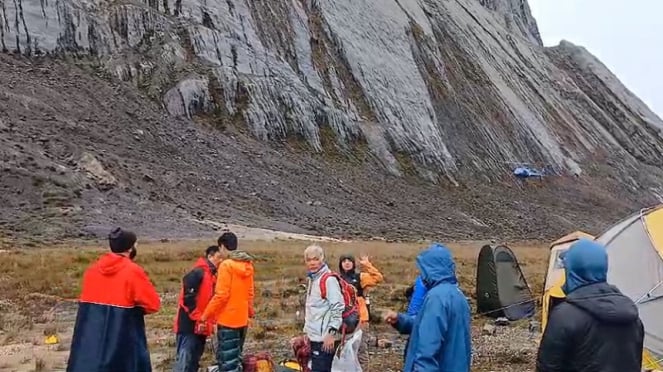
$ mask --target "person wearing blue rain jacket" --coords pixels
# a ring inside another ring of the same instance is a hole
[[[421,278],[427,290],[422,306],[416,316],[411,316],[405,313],[397,314],[391,310],[385,316],[385,320],[401,333],[410,335],[403,372],[469,372],[471,367],[471,318],[469,305],[465,296],[458,287],[455,271],[455,264],[450,251],[445,246],[435,243],[417,257],[416,262],[421,274]]]
[[[413,288],[412,296],[411,296],[406,313],[410,316],[416,316],[420,309],[423,303],[427,290],[420,275],[416,279]]]
[[[415,317],[421,308],[422,305],[427,292],[427,291],[420,274],[416,279],[414,284],[408,289],[411,293],[407,294],[409,300],[408,307],[406,313],[408,316]],[[405,344],[405,348],[403,352],[403,357],[405,360],[408,344],[409,346],[409,337]]]

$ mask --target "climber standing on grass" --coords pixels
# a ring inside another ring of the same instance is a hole
[[[306,299],[304,332],[310,343],[311,372],[330,372],[335,352],[340,343],[341,330],[345,305],[340,284],[335,277],[329,276],[325,282],[326,288],[326,298],[322,297],[321,280],[323,276],[331,271],[326,263],[323,248],[318,245],[311,245],[304,250],[304,257],[307,270],[308,282]]]
[[[237,249],[238,243],[236,235],[231,232],[225,232],[218,240],[218,245],[221,251],[221,255],[225,258],[218,267],[217,278],[214,295],[202,314],[200,322],[206,325],[209,318],[215,320],[218,326],[217,331],[218,346],[216,355],[219,372],[237,372],[241,371],[242,354],[249,320],[255,316],[254,305],[254,268],[252,256],[245,252]]]
[[[471,367],[471,320],[469,304],[458,286],[455,270],[455,264],[450,251],[443,245],[435,243],[417,257],[416,261],[423,283],[427,289],[422,306],[415,317],[390,311],[385,316],[385,320],[403,334],[410,334],[410,339],[407,346],[404,372],[437,371],[469,372]]]
[[[422,306],[425,297],[427,292],[427,289],[422,280],[421,275],[418,275],[415,280],[415,283],[407,289],[405,294],[408,301],[408,306],[406,311],[406,315],[412,318],[416,317]],[[405,359],[408,346],[410,340],[409,336],[405,344],[403,358]]]
[[[67,367],[67,372],[95,372],[118,371],[151,372],[152,370],[145,329],[144,315],[157,312],[160,308],[161,302],[158,294],[144,270],[133,261],[137,252],[136,243],[138,237],[132,232],[116,228],[109,235],[110,252],[104,254],[85,271]]]
[[[406,291],[406,298],[409,300],[406,314],[412,317],[416,316],[419,311],[420,310],[427,292],[427,290],[420,275],[415,279],[415,283]]]
[[[176,361],[173,372],[197,372],[199,368],[199,362],[204,350],[207,338],[213,334],[215,319],[208,319],[206,323],[200,322],[201,315],[213,296],[216,279],[217,268],[223,258],[220,248],[215,245],[207,248],[204,257],[199,258],[192,269],[182,278],[182,287],[180,291],[174,329],[176,335]]]
[[[362,256],[359,261],[359,267],[361,271],[357,273],[355,259],[353,255],[342,255],[339,260],[339,272],[344,279],[355,287],[357,291],[357,296],[360,314],[360,323],[362,331],[362,338],[358,354],[360,364],[363,372],[369,372],[369,355],[368,351],[369,343],[369,320],[370,315],[367,303],[368,293],[371,289],[383,281],[383,275],[372,265],[367,256]]]

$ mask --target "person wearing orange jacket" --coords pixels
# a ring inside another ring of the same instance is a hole
[[[368,332],[370,316],[370,306],[368,293],[370,289],[374,287],[383,281],[383,276],[378,269],[375,268],[369,260],[368,256],[362,256],[359,261],[359,267],[362,272],[357,272],[354,255],[342,255],[339,260],[339,272],[344,279],[355,287],[357,291],[357,298],[360,315],[360,323],[363,330],[362,339],[358,352],[359,361],[363,372],[368,372],[369,368],[368,364],[369,360],[368,347],[368,343],[369,337]]]
[[[175,318],[174,332],[176,333],[176,361],[172,372],[198,372],[200,359],[204,351],[206,340],[213,333],[214,327],[214,319],[208,319],[206,323],[200,323],[200,317],[214,294],[214,288],[217,277],[217,267],[223,258],[220,249],[216,244],[206,249],[205,256],[198,259],[191,270],[183,278],[178,303],[178,309]]]
[[[118,371],[151,372],[152,370],[145,329],[144,315],[158,312],[162,301],[144,270],[132,260],[136,255],[136,235],[132,232],[116,228],[109,234],[110,253],[106,253],[85,270],[67,367],[67,372],[95,372]]]
[[[230,372],[241,371],[242,353],[249,321],[255,315],[254,306],[254,272],[253,257],[247,253],[237,249],[238,244],[236,235],[231,232],[225,232],[218,240],[218,244],[225,258],[219,265],[214,295],[201,316],[201,322],[206,323],[208,319],[216,319],[218,344],[216,355],[219,372]]]

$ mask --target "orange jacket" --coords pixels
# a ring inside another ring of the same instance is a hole
[[[215,318],[218,325],[231,328],[237,328],[247,326],[249,318],[253,317],[255,313],[254,308],[254,273],[253,258],[248,254],[242,251],[232,251],[228,259],[224,260],[218,267],[217,278],[214,295],[209,303],[206,307],[202,317],[204,319]]]
[[[363,272],[360,273],[360,284],[363,289],[364,295],[371,291],[369,290],[384,280],[383,276],[378,269],[373,266],[370,262],[366,262],[368,263],[363,264],[361,268]],[[369,322],[369,314],[367,305],[364,297],[359,297],[358,302],[360,314],[360,322]]]

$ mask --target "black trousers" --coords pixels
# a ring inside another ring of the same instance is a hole
[[[332,363],[335,355],[335,352],[341,343],[337,341],[334,345],[334,350],[330,353],[326,352],[322,350],[323,342],[311,342],[311,372],[331,372]]]

